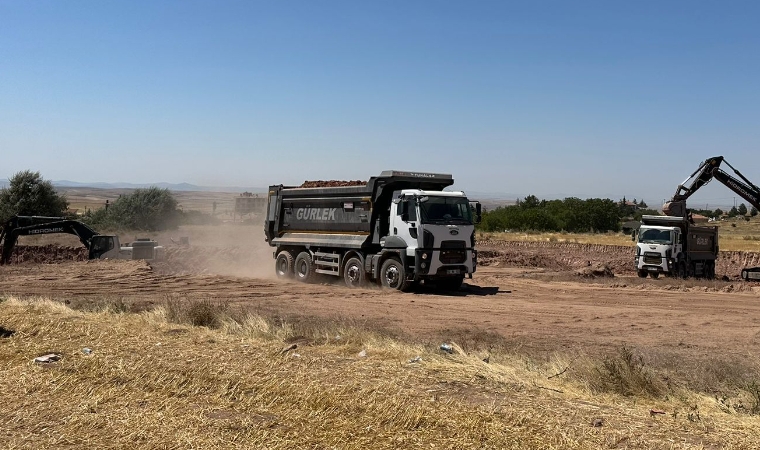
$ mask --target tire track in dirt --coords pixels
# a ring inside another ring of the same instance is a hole
[[[619,277],[589,281],[555,270],[531,268],[523,269],[505,264],[483,266],[462,291],[452,295],[441,295],[423,289],[410,293],[368,289],[351,290],[337,283],[305,284],[282,282],[276,279],[188,273],[188,263],[173,271],[170,260],[161,269],[142,261],[114,261],[105,260],[50,264],[25,263],[0,267],[0,293],[24,296],[42,296],[83,305],[114,299],[145,308],[173,299],[185,301],[207,299],[222,301],[267,316],[298,320],[309,318],[347,321],[427,341],[461,340],[487,346],[494,343],[548,357],[557,352],[609,353],[625,343],[652,351],[688,359],[714,358],[729,354],[755,358],[760,356],[760,288],[749,285],[716,281],[708,285],[696,285],[688,280],[641,280],[635,277]],[[514,246],[533,252],[528,245]]]

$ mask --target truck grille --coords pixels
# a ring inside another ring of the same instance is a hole
[[[445,264],[457,264],[465,262],[467,254],[466,251],[466,243],[463,241],[441,241],[441,250],[439,258],[440,261]]]
[[[650,252],[646,252],[645,251],[643,260],[645,264],[651,264],[660,265],[662,261],[662,256],[658,253]]]

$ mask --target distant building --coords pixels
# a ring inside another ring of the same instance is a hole
[[[264,214],[266,209],[266,202],[267,200],[265,196],[259,196],[249,192],[245,192],[236,197],[235,196],[234,212],[233,217],[241,217],[251,214]]]

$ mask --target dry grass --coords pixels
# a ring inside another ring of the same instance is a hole
[[[0,397],[4,403],[4,418],[0,427],[0,447],[9,448],[311,448],[515,448],[538,449],[657,448],[759,448],[759,417],[721,406],[715,399],[684,391],[675,398],[658,398],[656,393],[631,392],[627,398],[605,389],[595,390],[578,381],[579,357],[541,364],[510,355],[493,355],[487,364],[480,354],[466,354],[456,343],[454,354],[444,354],[435,348],[396,341],[350,324],[299,329],[285,323],[232,311],[224,305],[202,304],[202,313],[193,314],[177,305],[140,313],[117,313],[105,303],[100,311],[76,311],[50,301],[7,299],[0,306]],[[45,366],[33,363],[32,358],[51,351],[64,355],[60,361]],[[174,323],[208,317],[214,329]],[[665,415],[649,416],[650,407],[669,412]],[[563,375],[548,378],[566,367],[572,368]],[[601,418],[601,428],[590,425]],[[407,362],[418,355],[420,362]]]

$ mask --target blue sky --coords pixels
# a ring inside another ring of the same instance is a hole
[[[515,196],[642,198],[660,203],[707,157],[721,154],[755,183],[760,183],[760,26],[760,4],[753,2],[547,2],[385,1],[381,2],[129,1],[0,1],[0,179],[24,169],[39,170],[46,179],[83,181],[186,182],[203,185],[258,186],[299,183],[306,179],[365,179],[388,168],[454,173],[457,188]],[[735,194],[714,182],[694,197],[697,202],[731,204]]]

